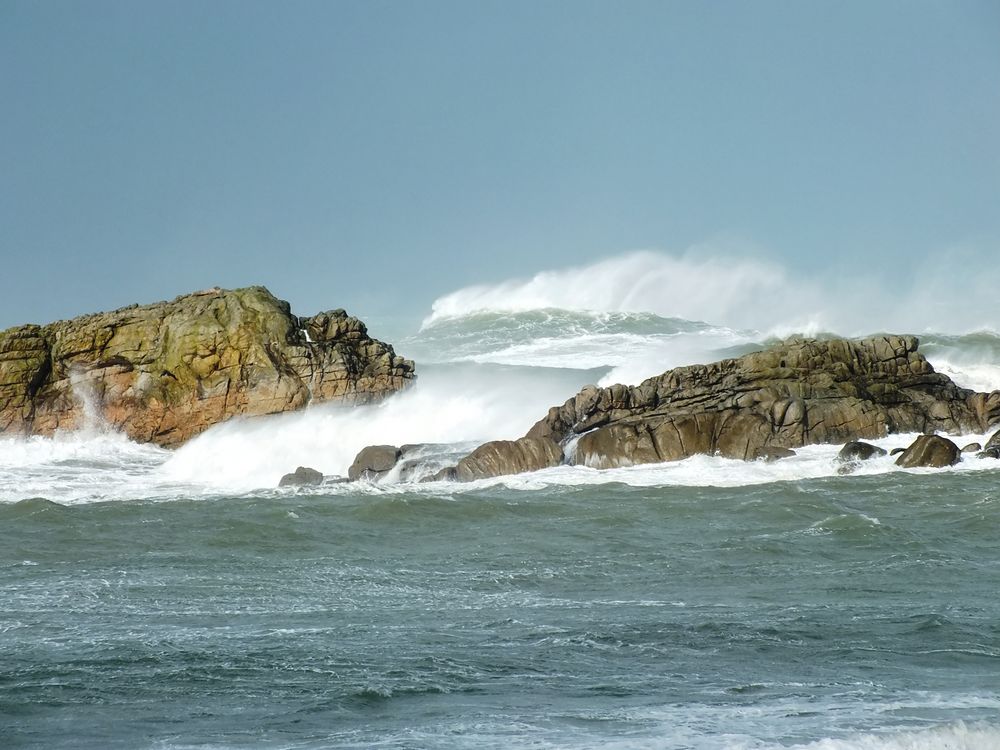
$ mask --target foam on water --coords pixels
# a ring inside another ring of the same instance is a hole
[[[998,750],[1000,746],[1000,727],[988,724],[967,724],[962,721],[952,724],[911,731],[898,730],[857,735],[842,739],[825,739],[793,746],[797,750]],[[764,747],[785,748],[789,746],[774,745]]]

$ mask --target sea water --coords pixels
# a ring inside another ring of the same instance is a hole
[[[361,446],[376,443],[430,443],[429,455],[456,456],[484,439],[516,437],[586,383],[633,382],[670,367],[745,353],[772,341],[776,328],[697,307],[685,317],[646,290],[651,258],[638,254],[602,268],[612,292],[588,290],[586,274],[571,271],[448,295],[394,344],[419,364],[417,385],[379,405],[349,409],[318,405],[298,414],[227,422],[173,451],[133,443],[98,423],[50,438],[0,438],[0,748],[467,748],[1000,749],[1000,463],[968,457],[950,470],[900,470],[889,456],[873,460],[849,476],[837,474],[836,446],[809,446],[776,463],[745,463],[712,456],[604,471],[572,466],[464,484],[385,481],[278,490],[278,478],[300,464],[342,475]],[[984,323],[980,330],[916,331],[932,364],[968,388],[1000,389],[1000,338]],[[877,442],[885,448],[906,446],[913,436],[890,436]]]

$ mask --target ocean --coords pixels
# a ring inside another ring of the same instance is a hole
[[[649,255],[610,259],[605,265],[458,291],[438,300],[423,319],[370,328],[417,362],[417,385],[381,404],[351,409],[320,405],[291,415],[225,422],[173,451],[131,442],[98,422],[51,438],[0,438],[0,747],[183,749],[458,748],[625,749],[996,750],[1000,738],[1000,462],[968,457],[951,470],[899,469],[885,456],[850,475],[837,474],[836,446],[810,446],[777,463],[747,463],[714,457],[604,471],[572,466],[470,483],[381,481],[277,489],[278,478],[301,464],[342,476],[360,448],[373,443],[424,443],[428,472],[486,439],[515,438],[585,384],[634,383],[671,367],[739,355],[790,333],[855,335],[883,330],[916,334],[934,367],[977,391],[1000,389],[1000,338],[992,321],[914,320],[812,314],[815,293],[744,315],[750,297],[787,282],[770,271],[701,269],[714,284],[675,306],[684,286],[674,265],[652,274]],[[876,440],[885,448],[908,446],[912,435]]]

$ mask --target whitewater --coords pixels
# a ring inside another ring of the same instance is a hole
[[[714,456],[604,471],[569,466],[469,483],[399,481],[336,483],[364,445],[420,443],[429,473],[486,440],[515,438],[586,384],[636,383],[672,367],[742,355],[789,335],[916,334],[930,363],[965,388],[1000,390],[1000,335],[989,312],[994,278],[973,272],[952,288],[919,273],[899,289],[871,280],[820,284],[773,263],[721,257],[697,247],[684,255],[639,251],[588,265],[457,290],[436,300],[422,318],[372,330],[417,363],[418,382],[381,404],[350,408],[316,404],[299,413],[228,421],[173,450],[134,443],[94,419],[80,431],[43,438],[0,438],[0,639],[0,744],[5,747],[240,748],[844,748],[1000,748],[1000,544],[1000,466],[970,457],[946,470],[900,470],[890,457],[873,460],[849,476],[838,475],[837,446],[807,446],[783,461],[746,463]],[[279,478],[301,464],[329,475],[318,489],[277,488]],[[875,442],[887,449],[907,446],[914,436],[892,435]],[[988,434],[953,436],[961,442],[984,442]]]

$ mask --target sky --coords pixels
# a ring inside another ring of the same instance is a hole
[[[198,2],[0,1],[0,328],[163,299],[212,286],[265,285],[302,315],[341,306],[363,317],[424,316],[434,300],[461,287],[585,264],[638,249],[765,258],[801,278],[903,277],[935,269],[946,278],[950,263],[995,268],[1000,257],[1000,3],[953,0],[686,2],[551,0]]]

